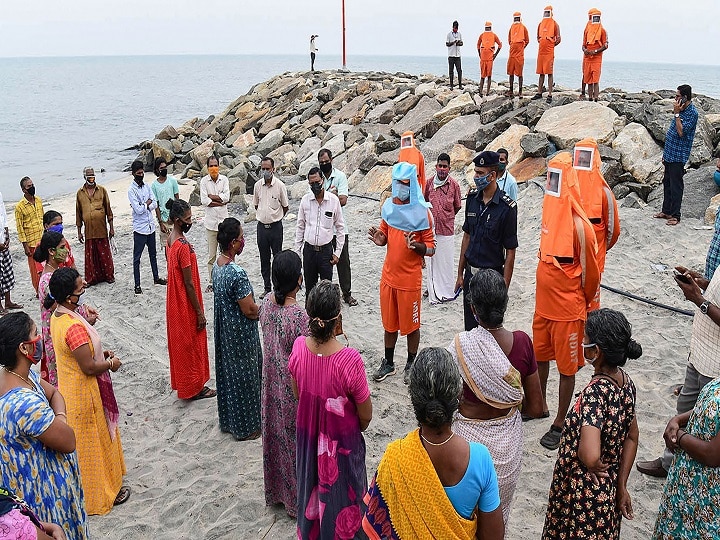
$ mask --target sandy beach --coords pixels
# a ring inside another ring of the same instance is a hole
[[[97,326],[106,348],[113,349],[124,365],[113,377],[121,416],[121,435],[128,469],[126,483],[134,490],[129,501],[105,516],[89,518],[92,538],[121,539],[205,538],[209,539],[265,538],[294,539],[296,526],[281,508],[264,506],[261,441],[241,442],[219,431],[215,399],[183,403],[170,389],[165,323],[165,287],[152,285],[148,256],[143,256],[141,273],[144,295],[134,295],[132,279],[132,230],[127,192],[129,177],[108,184],[113,208],[118,252],[115,257],[116,283],[89,287],[85,301],[97,306],[102,317]],[[358,349],[364,358],[374,405],[374,417],[366,433],[368,477],[372,476],[387,443],[416,427],[401,375],[376,383],[369,378],[383,355],[378,293],[379,277],[385,252],[365,238],[368,227],[379,222],[379,203],[350,196],[347,209],[354,294],[360,306],[344,309],[343,318],[350,345]],[[663,449],[662,431],[676,408],[671,386],[684,380],[692,318],[603,291],[601,305],[622,311],[633,325],[633,335],[644,348],[643,356],[625,367],[638,389],[637,410],[640,431],[638,459],[655,459]],[[691,310],[672,278],[671,268],[678,263],[701,271],[712,232],[696,219],[685,219],[674,228],[652,217],[652,207],[642,209],[620,208],[622,233],[617,245],[609,252],[603,283],[666,304]],[[546,451],[538,442],[551,423],[550,419],[525,423],[524,469],[518,484],[506,539],[539,538],[542,530],[548,491],[557,452]],[[532,183],[519,193],[518,251],[505,327],[531,332],[542,192]],[[629,482],[636,520],[623,522],[622,539],[647,539],[652,531],[663,483],[632,470]],[[462,327],[462,301],[432,307],[425,301],[422,307],[421,346],[446,346]],[[16,279],[13,296],[39,324],[39,306],[29,282],[27,265],[14,229],[13,205],[7,204]],[[45,201],[45,208],[63,213],[66,233],[81,274],[85,263],[74,225],[75,195]],[[238,261],[248,272],[256,292],[262,291],[255,222],[245,224],[247,246]],[[206,249],[201,208],[192,207],[196,223],[188,235],[197,250],[202,279],[206,284]],[[292,247],[298,201],[294,200],[285,227],[284,248]],[[558,374],[552,366],[549,384],[550,409],[554,415]],[[589,380],[591,373],[586,367],[577,375],[576,392]],[[203,295],[208,322],[213,320],[212,294]],[[404,366],[405,340],[401,338],[396,354],[399,366]],[[208,324],[212,373],[214,373],[212,324]],[[181,197],[188,198],[193,186],[181,186]],[[161,276],[166,267],[160,252]],[[456,260],[461,236],[456,235]],[[38,194],[42,197],[42,182],[37,183]]]

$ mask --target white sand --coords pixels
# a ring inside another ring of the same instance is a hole
[[[239,442],[219,431],[215,399],[184,403],[170,390],[166,340],[164,287],[152,285],[148,257],[144,254],[141,272],[144,295],[134,296],[132,278],[132,230],[126,193],[129,176],[108,185],[116,218],[116,284],[91,287],[86,300],[98,306],[102,318],[97,326],[106,348],[112,348],[125,364],[113,378],[121,413],[121,433],[128,471],[126,482],[134,491],[129,501],[106,516],[89,518],[93,538],[174,538],[295,538],[294,523],[280,507],[268,508],[264,503],[261,441]],[[626,368],[637,386],[640,433],[639,459],[655,459],[663,450],[662,432],[676,405],[670,386],[683,380],[692,319],[603,291],[602,306],[622,310],[633,325],[634,337],[643,345],[645,354]],[[652,264],[682,265],[701,270],[712,231],[692,229],[701,222],[686,218],[675,228],[651,217],[651,210],[623,209],[621,238],[608,256],[603,283],[659,301],[690,310],[670,274],[653,269]],[[384,353],[378,301],[378,283],[385,251],[366,240],[365,230],[380,219],[378,203],[351,197],[348,208],[354,295],[361,305],[344,309],[344,326],[352,345],[363,355],[369,379]],[[540,538],[556,452],[546,451],[538,442],[551,423],[550,419],[527,422],[524,460],[506,538]],[[542,200],[539,189],[531,185],[519,198],[519,247],[505,326],[530,332],[534,303],[534,277]],[[381,383],[370,382],[375,415],[366,433],[368,477],[372,476],[387,443],[415,427],[415,421],[400,374]],[[632,470],[629,483],[636,519],[623,524],[622,539],[647,539],[651,534],[663,483]],[[433,307],[423,302],[421,346],[445,346],[462,327],[462,304],[458,302]],[[39,322],[39,308],[29,282],[25,260],[13,230],[12,234],[17,286],[12,296]],[[262,290],[254,222],[246,225],[247,246],[239,261],[251,277],[256,292]],[[62,211],[79,270],[83,268],[83,250],[77,241],[74,224],[74,195],[53,200],[45,206]],[[205,232],[200,222],[187,234],[197,251],[202,279],[207,282]],[[558,376],[553,366],[549,382],[550,408],[554,415]],[[285,247],[293,247],[294,221],[285,222]],[[398,366],[403,367],[407,348],[401,338],[396,354]],[[577,377],[576,391],[589,380],[590,371],[584,368]],[[213,321],[212,295],[204,295],[207,320]],[[211,372],[215,372],[212,324],[209,324]],[[181,186],[184,199],[193,187]],[[194,216],[200,217],[203,210],[193,207]],[[10,224],[14,229],[11,208],[8,204]],[[165,267],[160,253],[161,275]]]

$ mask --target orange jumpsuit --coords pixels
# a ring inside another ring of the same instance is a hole
[[[426,182],[425,167],[424,158],[421,152],[415,145],[414,133],[410,131],[402,133],[401,140],[401,147],[398,158],[398,162],[406,162],[415,165],[417,170],[417,179],[421,188],[421,193],[424,193]]]
[[[524,65],[524,51],[529,43],[529,36],[526,26],[520,22],[514,22],[511,26],[508,35],[509,51],[509,55],[507,63],[507,74],[522,77]]]
[[[484,31],[479,37],[477,44],[477,48],[480,54],[480,64],[481,78],[491,77],[493,67],[495,51],[495,44],[502,48],[502,43],[498,36],[493,31]]]
[[[539,24],[537,29],[538,45],[538,53],[536,74],[553,74],[554,54],[554,49],[557,44],[560,37],[560,31],[559,26],[551,16],[543,19]]]
[[[607,33],[600,23],[596,23],[588,22],[585,29],[583,39],[583,47],[591,51],[600,49],[607,45]],[[584,55],[583,62],[583,82],[587,84],[594,84],[599,83],[600,79],[602,64],[602,52],[595,55]],[[590,14],[600,15],[600,12],[591,10]]]

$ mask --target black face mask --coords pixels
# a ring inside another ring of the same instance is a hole
[[[190,223],[182,223],[181,228],[182,232],[185,233],[189,232],[190,228],[191,230],[192,224]]]
[[[133,177],[135,182],[140,186],[142,186],[144,183],[144,175],[134,175]]]
[[[327,164],[322,164],[320,165],[320,169],[325,176],[326,177],[327,177],[332,174],[332,172],[333,168],[332,163],[325,163]]]
[[[317,196],[318,195],[322,192],[323,188],[323,186],[322,182],[314,182],[316,183],[311,183],[310,186],[312,193]]]
[[[160,168],[158,177],[167,177],[168,173],[167,169],[161,169]]]
[[[34,184],[33,186],[31,186],[26,190],[27,192],[30,196],[34,196],[36,191]]]

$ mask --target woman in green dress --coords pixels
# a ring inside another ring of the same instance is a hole
[[[242,253],[245,243],[244,234],[240,222],[234,218],[227,218],[218,226],[218,242],[221,252],[213,269],[215,356],[218,410],[221,431],[230,433],[238,440],[257,439],[261,433],[261,375],[262,355],[258,327],[258,306],[255,302],[252,287],[245,270],[235,262],[236,256]]]

